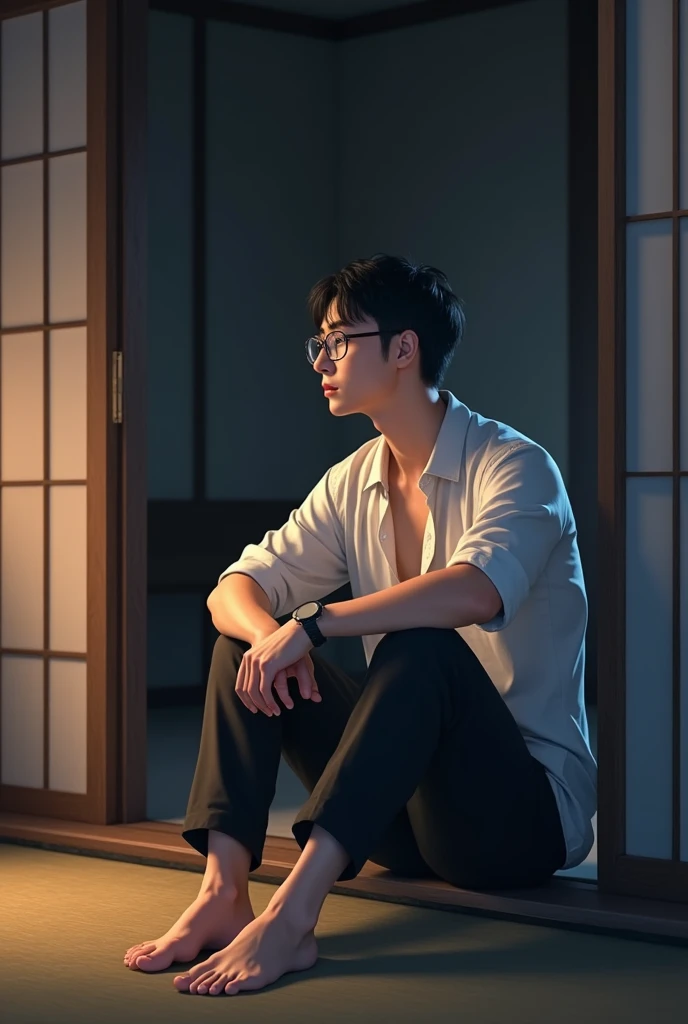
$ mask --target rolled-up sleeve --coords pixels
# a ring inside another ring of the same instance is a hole
[[[543,570],[556,544],[561,540],[566,522],[566,495],[560,472],[552,457],[541,447],[525,442],[513,446],[504,456],[497,456],[487,467],[481,482],[477,514],[470,528],[466,530],[446,566],[468,563],[478,567],[489,577],[502,598],[503,610],[489,621],[475,624],[487,632],[502,630],[511,623]]]
[[[236,572],[248,575],[260,585],[269,597],[272,617],[276,619],[292,611],[302,603],[323,597],[342,586],[349,580],[340,503],[341,462],[328,469],[298,508],[292,511],[287,522],[280,529],[267,531],[260,544],[247,544],[239,559],[229,565],[219,577],[218,584],[227,575]]]

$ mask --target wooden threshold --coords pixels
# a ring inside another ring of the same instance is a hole
[[[332,893],[458,912],[465,912],[571,929],[617,935],[621,937],[688,945],[688,906],[599,892],[596,883],[554,876],[547,886],[535,889],[492,891],[463,890],[434,879],[405,879],[367,861],[356,879],[334,883]],[[28,815],[0,813],[0,841],[151,865],[203,872],[206,860],[182,839],[180,824],[152,821],[103,826]],[[251,880],[279,885],[288,875],[301,853],[294,839],[267,836],[261,866],[250,875]]]

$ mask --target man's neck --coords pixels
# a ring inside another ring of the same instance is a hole
[[[448,405],[441,396],[437,406],[439,414],[437,419],[435,431],[426,456],[422,464],[410,465],[404,465],[403,458],[399,461],[389,445],[388,484],[400,490],[412,490],[416,488],[423,473],[436,442]]]

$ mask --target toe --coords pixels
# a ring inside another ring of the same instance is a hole
[[[136,959],[137,956],[148,953],[155,948],[155,941],[145,943],[141,943],[134,946],[125,954],[125,962],[129,962]]]
[[[211,985],[209,989],[209,994],[214,995],[218,994],[222,992],[226,982],[226,976],[221,976],[214,981]]]
[[[197,991],[201,994],[208,994],[213,984],[217,979],[217,973],[216,971],[211,974],[199,980],[199,983]]]
[[[165,969],[172,963],[173,955],[172,947],[164,947],[155,949],[147,953],[139,954],[135,957],[134,961],[137,967],[144,971],[156,971]]]
[[[175,987],[178,991],[189,991],[189,990],[192,979],[191,974],[187,973],[175,977],[173,980]]]
[[[226,985],[224,990],[226,994],[231,995],[235,994],[240,991],[241,987],[241,979],[235,975]]]
[[[217,972],[217,967],[215,963],[211,962],[211,958],[194,965],[190,970],[181,975],[176,976],[174,980],[176,986],[178,981],[185,983],[181,990],[195,992],[199,982],[206,979],[211,976],[215,976]]]
[[[201,995],[207,990],[209,981],[215,977],[216,971],[204,971],[192,981],[190,988],[191,992],[195,993],[202,989]]]

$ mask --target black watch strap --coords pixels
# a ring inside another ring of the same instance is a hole
[[[302,621],[298,620],[307,633],[314,647],[318,647],[325,643],[327,638],[322,635],[317,623],[317,619],[311,618]]]

